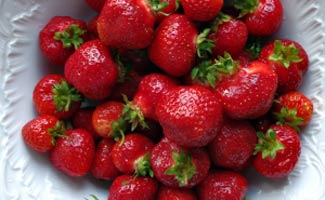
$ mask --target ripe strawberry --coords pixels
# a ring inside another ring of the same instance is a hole
[[[56,74],[48,74],[43,77],[35,86],[33,92],[33,102],[36,109],[40,115],[51,115],[55,116],[60,119],[66,119],[72,116],[80,107],[82,98],[79,92],[73,87],[67,83],[63,76]]]
[[[194,192],[195,191],[189,190],[191,189],[175,188],[169,187],[162,185],[158,191],[157,200],[197,200],[197,198]]]
[[[154,39],[151,45],[148,50],[148,54],[151,61],[164,71],[170,75],[175,76],[180,76],[184,75],[189,72],[195,60],[197,53],[201,58],[205,52],[211,52],[212,45],[210,40],[207,40],[206,38],[209,32],[208,28],[199,35],[198,36],[198,31],[194,25],[185,15],[178,14],[174,14],[167,17],[161,22],[156,30]]]
[[[309,99],[303,94],[299,92],[289,92],[278,97],[275,102],[274,107],[272,110],[273,111],[273,115],[278,122],[282,124],[286,124],[298,131],[309,124],[313,113],[313,104],[311,100]]]
[[[203,22],[208,21],[209,21],[215,18],[221,9],[223,5],[223,0],[180,0],[180,2],[183,8],[185,14],[190,20]]]
[[[95,146],[93,138],[91,134],[87,131],[83,129],[72,129],[65,132],[64,137],[62,137],[57,139],[55,147],[51,149],[50,154],[50,158],[51,162],[55,168],[70,176],[82,176],[86,174],[90,170],[95,153]]]
[[[222,115],[222,106],[215,95],[208,89],[198,86],[180,86],[172,89],[157,102],[156,113],[158,120],[162,126],[165,137],[177,143],[177,144],[189,147],[199,147],[204,146],[211,142],[221,128],[223,116]]]
[[[100,100],[105,98],[109,96],[112,88],[116,82],[118,74],[118,70],[115,64],[112,59],[110,54],[105,46],[98,40],[93,40],[85,43],[73,54],[70,57],[66,63],[65,67],[64,74],[69,83],[73,85],[85,96],[90,99]]]
[[[197,148],[189,149],[182,147],[164,137],[159,143],[154,146],[151,153],[150,161],[155,177],[166,186],[175,187],[180,187],[189,188],[193,187],[203,180],[208,173],[210,166],[210,159],[207,151],[203,148]]]
[[[115,179],[109,189],[109,195],[108,200],[152,200],[154,199],[158,189],[158,184],[156,180],[152,178],[148,177],[136,177],[129,175],[121,175]]]
[[[99,13],[100,13],[100,12],[102,9],[106,0],[85,0],[86,2],[89,6],[90,7],[95,11]]]
[[[56,118],[56,117],[48,115],[42,115],[44,116],[39,116],[31,120],[24,125],[22,129],[22,135],[25,143],[31,148],[36,151],[41,152],[46,152],[51,149],[52,149],[55,144],[55,142],[56,138],[61,137],[63,134],[65,130],[63,123]]]
[[[213,55],[215,57],[219,56],[223,56],[225,52],[229,53],[233,58],[237,58],[244,49],[248,36],[248,31],[245,23],[235,18],[232,18],[231,16],[220,13],[214,23],[211,29],[212,30],[208,37],[208,38],[214,42]]]
[[[257,138],[255,130],[253,126],[247,121],[237,121],[228,119],[224,121],[223,126],[213,141],[209,145],[209,150],[211,159],[217,166],[225,168],[229,168],[235,170],[242,170],[246,165],[248,161],[251,157],[254,151],[255,146],[257,142]]]
[[[288,176],[291,171],[293,170],[297,163],[300,153],[301,149],[300,140],[296,131],[292,128],[286,125],[272,125],[266,133],[258,132],[259,142],[256,146],[255,151],[256,156],[253,161],[253,165],[256,170],[260,173],[266,177],[271,178],[282,178]]]
[[[112,150],[112,160],[115,166],[122,172],[126,174],[134,174],[137,176],[144,176],[148,175],[153,177],[153,172],[152,172],[149,160],[151,151],[154,145],[152,141],[143,135],[137,133],[133,133],[126,136],[124,140],[121,140],[115,143]]]
[[[87,27],[85,22],[77,19],[72,18],[68,16],[55,16],[46,24],[40,32],[39,37],[39,41],[40,49],[43,55],[51,62],[56,65],[60,66],[64,66],[65,62],[74,51],[83,43],[88,40]]]
[[[222,100],[223,106],[225,112],[230,118],[239,119],[253,119],[261,116],[265,114],[269,110],[272,105],[278,81],[276,73],[271,69],[271,67],[261,62],[255,61],[246,67],[240,67],[238,72],[228,79],[222,81],[216,88],[216,92]]]
[[[240,17],[244,17],[243,19],[247,26],[249,33],[253,35],[262,36],[269,36],[275,34],[279,29],[281,25],[283,18],[283,8],[282,4],[280,0],[235,0],[235,7],[241,11]]]
[[[309,62],[308,56],[306,52],[300,44],[294,41],[281,39],[279,40],[275,40],[270,43],[262,48],[262,50],[258,59],[263,62],[269,64],[276,72],[278,76],[279,81],[278,92],[282,93],[286,93],[290,91],[295,91],[300,87],[304,73],[307,71]]]
[[[92,119],[93,113],[95,109],[94,107],[85,107],[80,109],[73,115],[72,120],[72,124],[74,128],[80,128],[85,129],[91,133],[93,135],[94,139],[99,139],[99,137],[94,128],[92,124]]]
[[[246,193],[248,189],[248,183],[245,177],[239,173],[228,171],[218,171],[214,172],[211,172],[207,177],[198,187],[199,200],[214,200],[218,199],[223,200],[243,200]]]
[[[112,151],[114,143],[115,143],[113,139],[102,139],[97,145],[95,156],[92,165],[91,170],[91,174],[95,177],[99,179],[108,180],[113,180],[118,176],[120,175],[120,171],[114,166],[112,159]]]

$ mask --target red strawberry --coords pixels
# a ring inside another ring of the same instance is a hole
[[[180,76],[184,75],[189,72],[191,68],[194,63],[196,56],[196,52],[201,58],[204,52],[211,52],[211,48],[213,47],[210,40],[205,39],[209,32],[208,28],[199,35],[198,36],[198,31],[194,25],[185,15],[178,14],[174,14],[165,18],[160,24],[156,30],[154,40],[149,48],[148,53],[150,60],[160,68],[170,75],[175,76]]]
[[[163,132],[166,137],[180,145],[191,147],[199,147],[204,146],[211,142],[221,128],[223,116],[222,115],[222,106],[215,95],[209,90],[205,88],[197,86],[180,86],[172,89],[157,102],[156,113],[158,120],[163,128]]]
[[[45,152],[51,149],[52,149],[55,144],[55,141],[57,137],[61,137],[65,131],[63,123],[56,118],[56,117],[48,115],[44,115],[35,118],[31,120],[24,125],[22,129],[22,135],[25,143],[31,148],[36,151],[41,152]]]
[[[64,74],[69,83],[73,85],[83,94],[88,98],[98,100],[103,99],[109,96],[112,88],[116,82],[118,74],[118,70],[115,64],[112,59],[110,54],[105,46],[98,40],[93,40],[85,43],[72,55],[70,57],[66,63],[65,68]]]
[[[175,188],[169,187],[162,185],[158,191],[157,200],[197,200],[197,198],[194,192],[195,191],[189,190],[191,189]]]
[[[115,179],[109,189],[109,195],[108,200],[152,200],[154,199],[158,189],[158,184],[156,180],[152,178],[148,177],[136,177],[129,175],[121,175]]]
[[[66,119],[72,116],[80,107],[82,98],[78,91],[73,87],[67,83],[63,76],[56,74],[48,74],[43,77],[37,84],[34,88],[33,93],[33,99],[34,105],[36,109],[40,115],[51,115],[55,116],[60,119]]]
[[[203,148],[199,148],[187,149],[184,147],[182,147],[164,137],[159,143],[155,145],[151,153],[150,161],[155,177],[166,186],[175,187],[180,187],[189,188],[193,187],[203,180],[208,173],[210,166],[210,159],[207,151]]]
[[[275,105],[272,111],[274,116],[278,122],[282,124],[286,124],[297,130],[306,126],[309,124],[313,113],[313,104],[311,100],[309,99],[303,94],[299,92],[289,92],[278,97],[275,102]]]
[[[40,32],[39,37],[39,42],[41,51],[44,56],[51,62],[56,65],[63,66],[71,54],[83,43],[88,40],[87,27],[85,22],[77,19],[74,19],[68,16],[55,16],[50,20]]]
[[[230,118],[239,119],[250,119],[259,117],[265,114],[271,108],[277,86],[278,81],[276,73],[271,69],[271,67],[261,62],[256,61],[251,63],[246,67],[241,67],[237,73],[230,78],[224,80],[216,87],[216,91],[223,103],[223,107],[225,112]]]
[[[102,9],[106,0],[85,0],[86,2],[89,6],[90,7],[94,10],[99,13]]]
[[[281,39],[282,40],[275,40],[263,47],[263,48],[258,59],[263,62],[269,64],[276,72],[278,76],[279,81],[278,92],[282,93],[286,93],[290,91],[295,91],[300,87],[304,73],[307,71],[309,62],[308,56],[306,52],[300,44],[294,41]]]
[[[91,39],[97,39],[99,38],[98,34],[97,25],[98,15],[94,17],[88,22],[87,27],[89,34]]]
[[[214,200],[218,199],[223,200],[243,200],[246,193],[248,189],[248,183],[245,177],[238,173],[229,171],[219,171],[215,172],[211,172],[207,177],[198,187],[198,192],[200,200]]]
[[[143,135],[137,133],[133,133],[126,136],[124,140],[121,140],[115,143],[112,150],[112,159],[115,166],[122,172],[126,174],[133,174],[133,173],[137,176],[144,176],[149,175],[153,178],[153,172],[152,172],[149,160],[151,151],[154,145],[152,141]]]
[[[183,8],[185,15],[190,19],[194,21],[198,21],[202,22],[209,21],[215,18],[221,9],[223,5],[223,0],[180,0],[180,2]]]
[[[73,115],[72,122],[74,128],[80,128],[85,129],[91,133],[92,133],[93,136],[95,140],[99,138],[92,124],[92,119],[93,113],[95,109],[94,107],[85,107],[80,109]]]
[[[300,140],[296,131],[292,128],[286,125],[272,125],[268,131],[264,135],[262,132],[258,132],[259,142],[255,149],[256,156],[253,161],[253,165],[256,170],[260,173],[266,177],[271,178],[282,178],[288,176],[291,171],[293,170],[297,163],[301,151],[301,147]]]
[[[241,21],[231,17],[231,16],[220,13],[214,23],[211,30],[212,30],[208,37],[208,38],[214,42],[213,55],[215,57],[219,56],[223,56],[225,52],[229,53],[233,57],[237,57],[243,50],[245,46],[248,36],[248,31],[246,25]]]
[[[247,26],[249,33],[253,35],[264,36],[269,36],[275,34],[279,29],[281,25],[283,18],[283,8],[282,4],[280,0],[236,0],[235,3],[235,7],[241,11],[240,16],[244,16],[244,20]]]
[[[209,145],[209,150],[211,159],[217,166],[225,168],[229,168],[235,170],[240,170],[244,168],[251,157],[254,151],[255,146],[257,142],[257,138],[255,130],[253,126],[246,121],[237,121],[228,119],[224,121],[223,126],[213,141]]]
[[[61,171],[70,176],[82,176],[86,174],[90,170],[95,154],[95,146],[93,138],[91,134],[87,131],[83,129],[72,129],[65,132],[64,137],[58,138],[55,146],[50,152],[50,160],[54,167]]]
[[[108,180],[114,180],[118,175],[119,177],[120,173],[118,169],[114,166],[112,159],[112,151],[114,143],[115,143],[113,139],[102,139],[97,145],[97,147],[94,159],[92,165],[91,170],[91,174],[95,177],[99,179]]]

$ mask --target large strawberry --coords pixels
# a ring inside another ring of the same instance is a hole
[[[39,41],[40,49],[42,53],[48,60],[56,65],[63,66],[71,54],[83,43],[88,40],[87,27],[85,22],[81,20],[75,19],[68,16],[55,16],[50,20],[40,32],[39,37]]]
[[[156,108],[156,113],[158,120],[162,126],[164,134],[166,137],[180,145],[191,147],[199,147],[207,145],[208,143],[212,141],[221,127],[223,118],[222,113],[222,106],[217,97],[208,89],[198,86],[180,86],[172,89],[158,101]]]
[[[95,100],[103,99],[109,96],[112,88],[116,82],[118,74],[118,70],[109,53],[106,46],[104,46],[100,40],[92,40],[85,43],[73,54],[70,57],[66,63],[65,66],[64,74],[69,83],[73,85],[85,96],[91,99],[97,99]]]
[[[148,51],[149,57],[153,63],[170,75],[175,76],[180,76],[184,75],[189,72],[194,63],[197,52],[199,56],[203,56],[205,52],[211,52],[212,45],[210,40],[207,40],[206,38],[209,32],[208,28],[199,35],[198,31],[194,25],[185,15],[177,14],[173,14],[164,19],[159,25],[155,33],[155,37]]]
[[[81,104],[82,97],[78,91],[73,87],[69,84],[67,82],[63,76],[56,74],[48,74],[43,77],[35,86],[33,92],[33,102],[36,109],[40,115],[51,115],[55,116],[60,119],[66,119],[72,116],[79,108]]]
[[[221,9],[223,5],[223,0],[180,0],[180,2],[183,8],[185,15],[190,19],[194,21],[200,21],[202,22],[209,21],[215,18]]]
[[[266,133],[258,132],[259,142],[256,146],[255,151],[256,156],[253,161],[253,165],[257,171],[266,177],[271,178],[282,178],[288,176],[291,171],[293,170],[297,163],[301,152],[301,147],[300,140],[297,133],[294,129],[287,125],[272,125]]]
[[[175,188],[169,187],[162,185],[159,189],[157,196],[157,200],[197,200],[196,194],[195,194],[193,190],[189,189],[179,188]]]
[[[205,178],[208,173],[210,166],[210,159],[207,151],[203,148],[197,148],[189,149],[182,147],[164,137],[158,144],[156,144],[152,150],[150,160],[153,172],[156,178],[165,185],[172,187],[179,187],[190,188],[195,186]]]

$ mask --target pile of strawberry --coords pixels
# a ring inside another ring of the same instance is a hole
[[[210,0],[86,0],[89,6],[100,13],[87,24],[83,21],[66,16],[54,16],[41,31],[39,37],[40,49],[44,56],[55,65],[64,66],[64,74],[46,74],[36,85],[33,92],[33,101],[39,116],[25,124],[22,130],[23,139],[30,148],[40,152],[49,152],[50,161],[57,169],[70,176],[82,176],[90,172],[96,178],[111,181],[108,200],[192,199],[213,200],[242,200],[248,190],[249,182],[241,172],[251,165],[259,173],[269,178],[287,177],[297,164],[301,149],[299,132],[310,123],[313,111],[313,103],[298,90],[309,65],[307,54],[301,45],[289,39],[270,39],[279,29],[283,16],[283,8],[280,0],[236,0],[232,1]]]

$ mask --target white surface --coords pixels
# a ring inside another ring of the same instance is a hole
[[[55,170],[51,167],[47,155],[36,153],[28,149],[23,143],[20,131],[22,126],[36,115],[32,105],[32,91],[34,86],[43,74],[63,69],[52,69],[39,53],[37,40],[39,31],[50,18],[55,15],[70,15],[77,18],[88,18],[89,14],[83,0],[52,1],[48,0],[0,0],[0,133],[0,200],[81,200],[93,193],[103,200],[107,199],[108,184],[95,180],[90,177],[80,178],[70,178]],[[283,0],[285,8],[285,20],[278,37],[293,39],[301,43],[307,51],[310,57],[310,68],[304,79],[304,86],[300,89],[313,100],[315,111],[311,124],[301,135],[303,147],[302,154],[297,167],[288,178],[277,180],[267,180],[260,176],[254,170],[247,170],[251,187],[247,196],[251,200],[325,200],[325,136],[324,121],[325,61],[324,46],[325,42],[324,27],[325,11],[325,1],[319,0]]]

